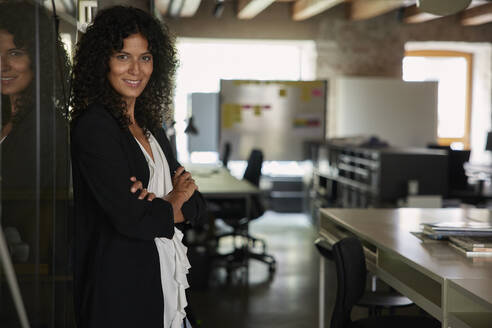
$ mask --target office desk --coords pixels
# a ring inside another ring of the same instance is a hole
[[[260,193],[260,189],[245,180],[240,180],[231,175],[229,171],[222,167],[214,165],[192,164],[188,164],[184,166],[191,174],[204,198],[209,199],[221,200],[226,199],[241,199],[245,200],[247,213],[245,213],[247,217],[250,216],[251,201],[251,197]]]
[[[231,175],[229,171],[222,167],[213,165],[189,164],[184,167],[191,173],[197,184],[200,192],[204,195],[205,198],[233,198],[249,196],[257,194],[260,192],[259,188],[244,180],[240,180]]]
[[[409,232],[420,231],[420,223],[472,220],[490,222],[492,216],[489,210],[437,209],[320,209],[320,235],[332,243],[347,236],[356,236],[363,241],[368,269],[388,284],[412,300],[430,314],[442,322],[442,327],[474,327],[492,327],[492,258],[468,258],[456,251],[445,242],[422,242]],[[324,260],[320,265],[320,327],[324,326],[324,287]]]

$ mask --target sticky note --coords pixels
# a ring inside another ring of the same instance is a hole
[[[254,115],[256,116],[260,116],[261,114],[261,107],[262,106],[256,105],[252,108],[254,109]]]
[[[242,114],[241,105],[237,104],[233,104],[235,105],[232,105],[231,110],[232,119],[234,123],[237,122],[241,122],[242,120]]]
[[[305,86],[301,88],[301,100],[305,102],[309,102],[311,99],[311,89],[309,87],[305,87]]]
[[[222,127],[225,129],[232,128],[234,121],[233,122],[232,111],[232,105],[230,104],[225,104],[223,105],[222,106],[222,114],[221,112],[222,118]]]
[[[316,88],[312,90],[312,96],[317,97],[321,97],[322,95],[322,91],[320,89]]]

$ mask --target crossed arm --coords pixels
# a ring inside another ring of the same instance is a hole
[[[183,167],[179,167],[172,178],[173,190],[162,198],[172,204],[174,219],[174,223],[180,223],[186,221],[181,210],[184,203],[190,199],[194,192],[198,188],[190,173],[186,171]],[[145,188],[143,188],[141,181],[137,180],[135,176],[130,178],[133,183],[130,190],[133,194],[140,190],[141,190],[137,199],[151,201],[156,198],[156,195]]]

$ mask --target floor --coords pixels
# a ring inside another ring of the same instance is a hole
[[[195,314],[200,323],[199,327],[210,328],[226,328],[230,327],[239,328],[273,328],[277,327],[290,328],[310,328],[317,327],[318,319],[318,277],[319,257],[313,245],[316,235],[316,230],[304,214],[281,214],[268,211],[262,218],[254,221],[250,226],[250,232],[255,236],[266,239],[269,252],[276,258],[277,268],[273,277],[269,278],[267,266],[261,262],[250,261],[249,284],[237,280],[227,285],[224,278],[225,274],[221,269],[215,271],[208,288],[191,291],[189,300]],[[229,246],[225,244],[223,248]]]
[[[301,213],[291,214],[278,213],[267,211],[264,216],[250,224],[250,231],[252,235],[263,238],[267,241],[269,253],[275,256],[277,263],[277,269],[273,277],[269,277],[267,265],[251,260],[248,283],[238,280],[227,283],[224,269],[214,270],[207,288],[191,288],[188,298],[199,325],[194,328],[318,328],[319,256],[313,244],[317,236],[317,230],[310,222],[307,216]],[[336,287],[336,276],[333,263],[326,262],[326,312],[325,327],[329,327],[330,313],[334,302]],[[351,315],[354,320],[368,316],[367,308],[354,307]],[[398,309],[397,314],[415,315],[422,314],[417,306]],[[220,250],[226,252],[232,245],[232,240],[221,244]],[[378,290],[387,290],[387,285],[378,281]]]

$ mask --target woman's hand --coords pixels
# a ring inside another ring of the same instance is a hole
[[[165,200],[171,203],[173,207],[174,217],[174,222],[177,223],[184,222],[185,219],[182,213],[181,208],[184,203],[190,199],[194,192],[198,188],[195,182],[192,178],[190,173],[185,171],[184,167],[179,167],[176,171],[172,179],[173,190],[164,197]]]
[[[164,197],[166,201],[170,202],[173,208],[174,223],[180,223],[185,221],[184,217],[182,213],[181,208],[182,204],[186,201],[184,196],[182,192],[177,192],[173,193],[174,190]],[[146,188],[143,188],[143,184],[134,177],[129,178],[133,183],[130,190],[132,193],[136,193],[139,190],[141,190],[138,199],[144,200],[146,196],[148,201],[152,201],[156,196],[154,193],[148,192]]]
[[[150,192],[145,188],[143,188],[141,181],[137,180],[136,177],[131,177],[130,179],[133,183],[130,190],[132,193],[136,193],[139,190],[141,190],[140,195],[139,193],[138,199],[142,200],[146,198],[148,201],[152,201],[156,196],[155,194]]]
[[[196,189],[197,191],[198,187],[194,180],[189,172],[185,171],[184,167],[179,167],[176,171],[172,179],[173,191],[185,194],[185,201],[189,200],[193,194]]]

